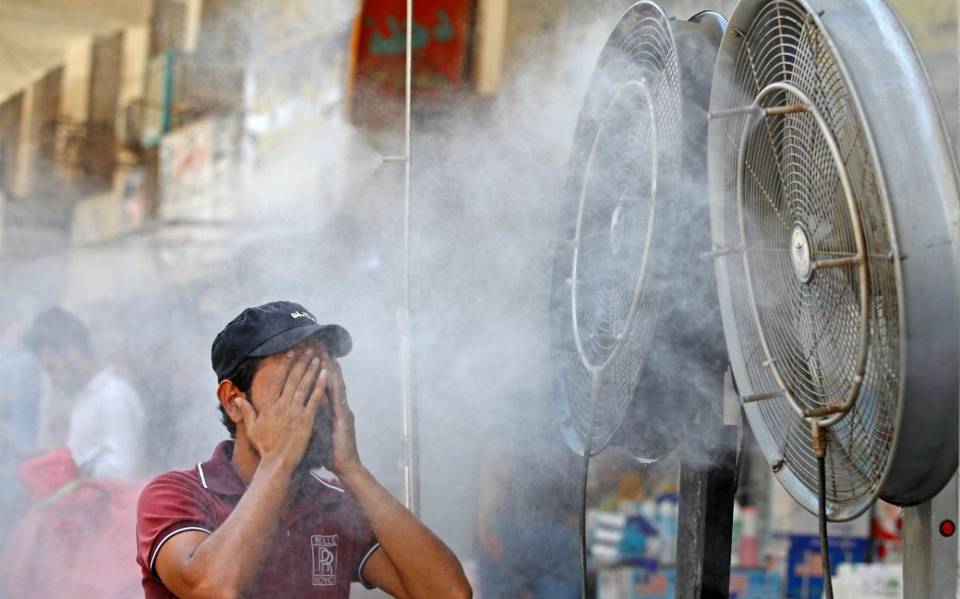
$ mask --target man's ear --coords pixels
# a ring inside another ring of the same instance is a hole
[[[246,393],[240,391],[233,382],[227,379],[220,382],[217,390],[218,400],[231,421],[239,425],[243,420],[243,416],[241,410],[235,401],[236,397],[246,399]]]

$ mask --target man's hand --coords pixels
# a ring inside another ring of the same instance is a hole
[[[295,468],[301,460],[312,435],[315,415],[324,398],[328,382],[329,369],[321,369],[321,359],[309,348],[298,356],[292,351],[286,352],[284,366],[275,370],[263,402],[264,406],[258,414],[248,400],[238,397],[234,401],[242,413],[246,435],[264,462],[277,460],[286,467]]]
[[[342,477],[351,470],[361,465],[357,449],[355,430],[354,416],[347,402],[346,390],[339,362],[334,357],[324,353],[323,370],[328,373],[326,400],[329,404],[329,411],[333,421],[332,426],[331,461],[329,468],[336,475]]]

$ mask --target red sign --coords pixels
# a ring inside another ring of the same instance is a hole
[[[360,123],[382,122],[401,118],[405,86],[406,18],[406,0],[365,0],[355,23],[352,36],[348,99],[351,120]],[[452,93],[464,89],[470,35],[471,4],[469,0],[415,0],[412,31],[413,63],[412,86],[415,104],[419,107],[439,104]]]

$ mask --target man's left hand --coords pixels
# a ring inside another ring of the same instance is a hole
[[[329,468],[337,476],[342,477],[351,470],[361,466],[356,443],[354,416],[347,402],[347,395],[340,365],[335,357],[327,355],[324,367],[328,373],[326,400],[333,420],[332,433],[332,453]]]

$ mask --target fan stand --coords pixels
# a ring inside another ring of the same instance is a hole
[[[723,599],[729,596],[733,506],[738,483],[742,437],[738,426],[725,424],[716,412],[704,408],[696,426],[708,434],[691,435],[692,441],[682,448],[680,479],[677,541],[678,547],[676,569],[676,599]],[[737,397],[729,371],[724,379],[724,393],[725,399],[731,394]]]
[[[933,499],[915,506],[903,509],[903,584],[904,596],[926,599],[952,598],[957,596],[958,536],[956,529],[958,513],[958,479],[955,473],[949,484]],[[948,537],[941,533],[941,523],[946,521],[953,523],[953,532]]]

